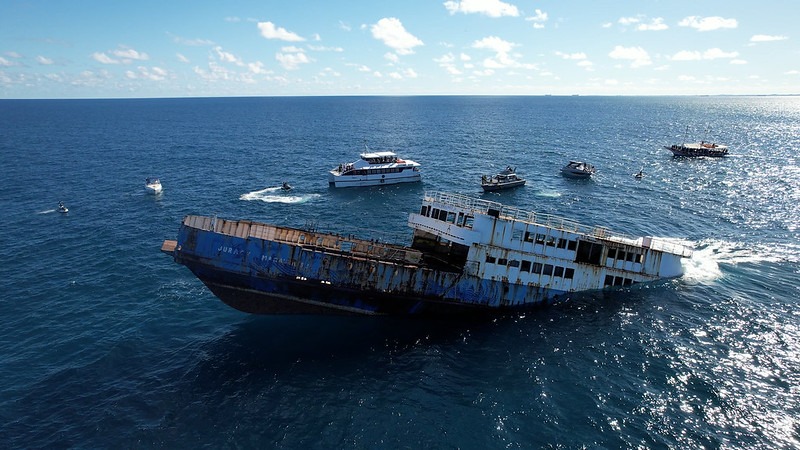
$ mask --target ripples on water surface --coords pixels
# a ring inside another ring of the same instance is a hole
[[[798,291],[800,99],[795,98],[389,97],[58,101],[0,101],[0,154],[5,172],[0,187],[3,215],[0,394],[1,447],[220,447],[351,448],[401,447],[520,448],[555,447],[788,448],[800,445]],[[175,237],[181,217],[189,213],[213,214],[407,241],[406,219],[427,189],[460,192],[639,235],[647,234],[691,241],[697,249],[682,278],[625,291],[576,294],[571,302],[514,316],[466,322],[385,318],[261,317],[244,315],[221,304],[188,271],[158,252],[162,239]],[[327,169],[357,157],[366,139],[371,149],[392,149],[423,164],[423,184],[359,190],[330,190],[326,184]],[[731,145],[731,156],[722,160],[673,158],[660,146],[682,141],[687,124],[691,140],[706,138]],[[527,187],[499,194],[481,194],[479,177],[510,164],[529,180]],[[557,170],[569,159],[585,159],[600,169],[593,181],[562,179]],[[161,196],[145,196],[142,184],[146,176],[159,176],[166,188]],[[59,199],[71,209],[67,216],[54,212]],[[289,193],[275,188],[284,180],[295,186]],[[641,167],[647,176],[638,182],[632,177]]]

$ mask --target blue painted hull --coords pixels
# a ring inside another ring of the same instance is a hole
[[[532,307],[558,301],[565,293],[540,287],[516,285],[506,282],[482,279],[459,272],[438,270],[425,266],[361,258],[306,246],[250,237],[246,239],[183,225],[180,230],[176,249],[173,254],[176,261],[186,266],[225,303],[241,311],[259,314],[363,314],[372,315],[465,314],[490,311],[505,311]]]

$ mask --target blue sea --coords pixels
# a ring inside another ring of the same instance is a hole
[[[0,448],[309,448],[313,449],[436,448],[650,448],[763,449],[800,447],[800,282],[800,97],[544,97],[335,97],[68,100],[1,100],[0,110]],[[255,220],[409,243],[408,213],[419,209],[425,191],[457,192],[635,235],[650,235],[688,242],[696,249],[681,278],[619,290],[575,294],[567,302],[519,314],[466,320],[309,316],[253,316],[226,307],[183,267],[159,251],[162,241],[174,238],[186,213]],[[356,159],[363,148],[392,151],[422,164],[423,183],[338,191],[327,186],[327,170]],[[703,139],[730,145],[730,156],[722,159],[676,159],[662,146]],[[482,194],[479,178],[509,165],[529,181],[526,187],[500,193]],[[599,169],[593,180],[564,179],[558,169],[572,159],[588,161]],[[158,197],[144,193],[144,178],[160,176],[165,191]],[[276,189],[285,180],[295,187],[288,193]],[[68,215],[55,212],[60,200],[70,209]]]

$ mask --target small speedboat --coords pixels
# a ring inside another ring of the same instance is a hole
[[[158,194],[162,192],[162,186],[158,178],[146,178],[145,187],[146,192],[154,194]]]
[[[59,202],[57,211],[60,213],[64,214],[68,213],[69,209],[62,203],[64,202]]]
[[[507,189],[525,185],[526,181],[525,179],[518,176],[515,171],[516,170],[509,165],[506,169],[492,176],[483,175],[481,178],[481,186],[484,191],[495,191]]]
[[[288,191],[293,189],[293,187],[289,184],[287,182],[283,182],[281,186],[281,190]]]
[[[562,174],[566,176],[577,178],[589,178],[597,171],[593,165],[580,161],[569,161],[569,163],[561,169]]]
[[[637,179],[642,179],[644,176],[643,169],[639,169],[641,170],[637,173],[633,176]]]

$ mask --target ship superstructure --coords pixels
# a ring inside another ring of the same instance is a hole
[[[407,222],[414,232],[410,247],[332,234],[246,221],[230,221],[213,217],[185,216],[176,241],[166,241],[161,249],[186,266],[226,303],[245,312],[270,314],[287,313],[444,314],[518,309],[565,299],[571,292],[632,285],[681,275],[681,259],[691,256],[691,248],[662,239],[626,236],[601,227],[587,227],[567,219],[531,212],[466,195],[437,192],[425,194],[420,211],[410,214]]]

